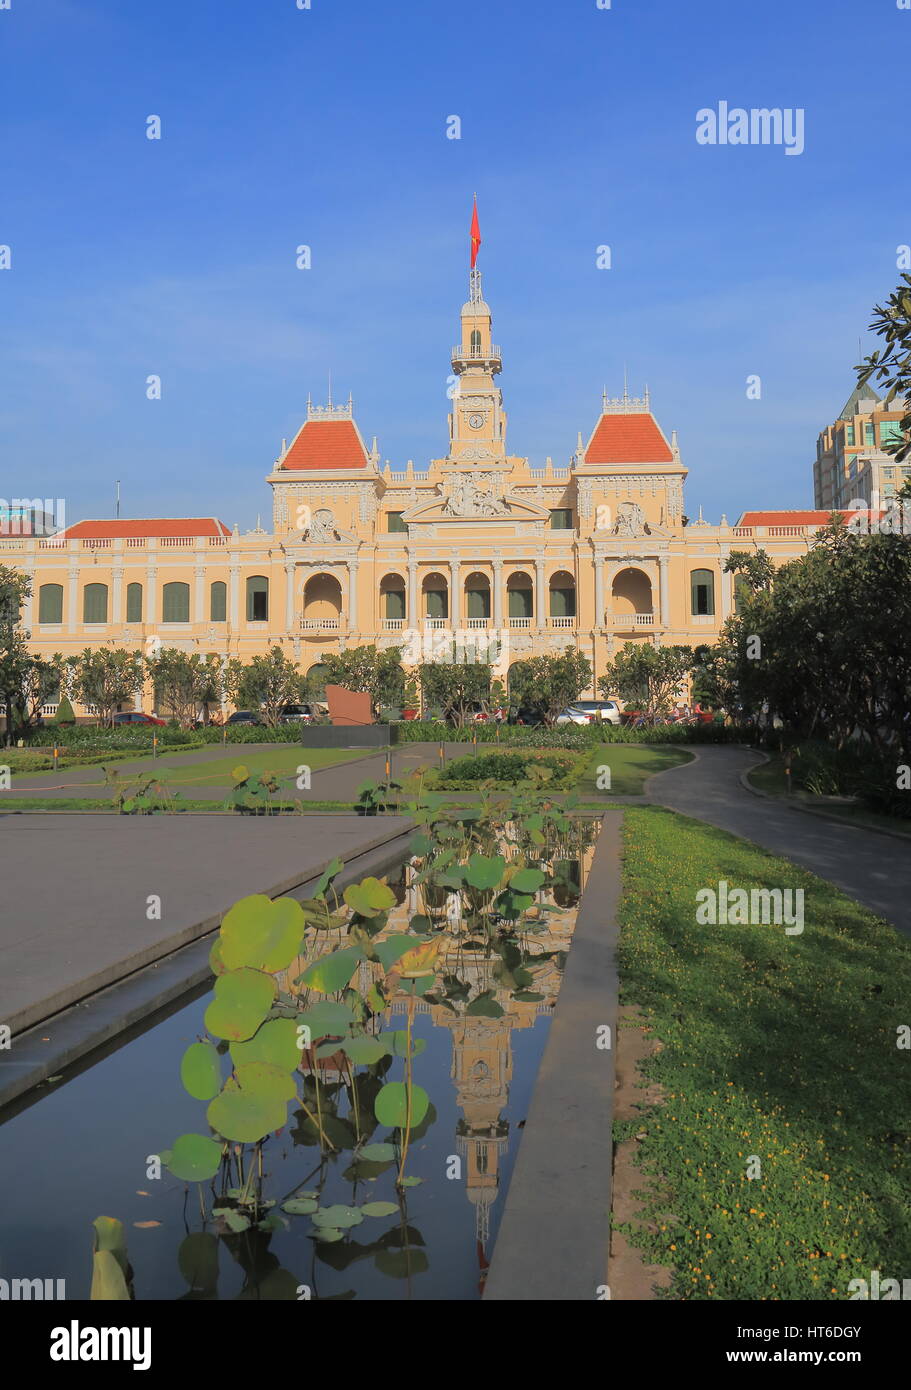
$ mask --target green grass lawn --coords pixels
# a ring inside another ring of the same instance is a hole
[[[585,772],[578,785],[580,791],[606,796],[614,795],[636,795],[643,794],[645,782],[648,776],[693,760],[693,754],[676,748],[633,744],[608,744],[595,749]],[[598,787],[599,770],[605,767],[610,770],[610,787]]]
[[[295,778],[298,767],[306,766],[315,771],[353,760],[376,750],[352,749],[308,749],[302,745],[296,744],[290,747],[279,745],[264,750],[248,753],[241,746],[222,758],[201,762],[190,762],[177,768],[161,768],[160,780],[170,787],[186,786],[232,786],[234,769],[243,766],[253,775],[269,771],[280,774],[279,780],[286,782]]]
[[[902,817],[882,815],[867,808],[862,804],[842,804],[825,801],[797,786],[789,796],[784,761],[781,757],[772,757],[770,761],[754,768],[747,774],[749,782],[758,790],[772,796],[785,798],[797,805],[810,810],[817,809],[851,824],[866,828],[890,831],[894,833],[911,836],[911,823]]]
[[[911,1063],[897,1045],[897,1028],[910,1022],[911,944],[871,913],[803,869],[712,827],[659,809],[629,808],[625,818],[625,884],[621,910],[620,970],[622,1003],[640,1006],[662,1048],[642,1067],[650,1082],[663,1087],[664,1103],[631,1124],[618,1125],[618,1140],[644,1132],[637,1160],[656,1185],[643,1214],[654,1230],[635,1224],[630,1238],[656,1263],[674,1269],[671,1298],[846,1300],[851,1278],[906,1277],[911,1269],[911,1135]],[[723,879],[733,887],[802,887],[805,892],[805,931],[788,937],[781,926],[697,925],[695,893]],[[748,1178],[747,1163],[754,1154],[761,1160],[761,1177]]]

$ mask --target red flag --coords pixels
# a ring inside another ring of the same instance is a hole
[[[471,269],[475,267],[478,251],[481,244],[481,240],[476,199],[475,201],[473,211],[470,233],[471,247]]]

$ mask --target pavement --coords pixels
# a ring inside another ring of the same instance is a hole
[[[251,893],[284,893],[318,875],[337,854],[346,862],[405,831],[412,822],[403,817],[364,818],[359,816],[256,818],[197,816],[130,817],[62,816],[37,814],[3,816],[0,838],[0,870],[5,908],[0,921],[0,1018],[15,1034],[214,930],[226,910],[238,899]]]
[[[312,771],[310,789],[297,789],[292,773],[280,774],[281,790],[273,796],[275,800],[286,799],[355,802],[357,789],[364,781],[382,781],[385,777],[386,751],[378,753],[360,754],[345,762]],[[55,774],[14,774],[8,793],[0,792],[0,814],[3,809],[3,797],[64,801],[74,797],[99,802],[99,809],[114,802],[115,790],[105,783],[101,764],[63,769]],[[115,762],[109,765],[125,781],[168,768],[184,769],[192,764],[219,761],[226,757],[226,749],[219,745],[215,748],[159,757]],[[390,751],[393,780],[397,780],[421,765],[439,765],[439,744],[416,743],[398,746]],[[193,784],[182,782],[172,788],[181,800],[223,801],[232,792],[232,785]],[[228,756],[235,751],[238,763],[255,754],[288,746],[271,744],[228,745]],[[445,744],[446,760],[471,753],[473,745],[462,743]],[[307,763],[307,749],[302,745],[300,763]]]
[[[740,775],[763,760],[754,750],[729,745],[690,747],[697,761],[656,774],[647,784],[647,800],[718,827],[795,862],[828,881],[894,925],[902,933],[911,935],[911,853],[897,839],[862,827],[844,826],[792,808],[779,799],[759,796],[744,788]]]

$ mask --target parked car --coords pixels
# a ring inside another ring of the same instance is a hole
[[[112,719],[115,726],[126,725],[145,725],[166,726],[167,721],[156,716],[136,711],[117,712]]]
[[[227,725],[262,725],[263,721],[259,714],[248,710],[240,710],[231,714],[227,721]]]
[[[567,723],[582,724],[597,722],[607,722],[618,725],[621,721],[621,712],[616,700],[578,700],[561,712],[555,721],[558,725]]]
[[[298,704],[287,704],[282,707],[279,716],[279,723],[309,722],[320,717],[323,711],[317,703],[300,703]]]

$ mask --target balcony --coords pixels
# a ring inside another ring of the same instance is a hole
[[[466,628],[474,630],[486,630],[490,624],[490,617],[469,617],[466,621]]]
[[[332,617],[318,617],[314,618],[300,617],[299,622],[301,631],[312,634],[329,633],[338,633],[344,630],[346,620],[340,615]]]
[[[637,613],[616,614],[605,614],[607,626],[617,629],[635,629],[650,628],[655,625],[655,614],[651,612]]]
[[[547,621],[549,629],[574,629],[577,625],[577,616],[550,616]]]
[[[383,618],[383,629],[386,631],[400,631],[404,630],[407,620],[404,618]]]
[[[450,624],[449,618],[433,617],[425,617],[424,622],[425,630],[444,630],[448,628]]]
[[[508,625],[511,630],[529,630],[533,622],[533,618],[529,616],[510,616],[508,619]]]
[[[451,358],[454,368],[458,365],[487,367],[496,372],[500,371],[502,366],[501,348],[493,343],[489,347],[459,344],[452,347]]]

